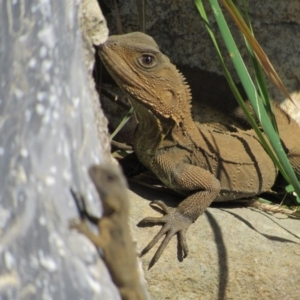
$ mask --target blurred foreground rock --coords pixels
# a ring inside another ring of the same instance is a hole
[[[88,200],[89,207],[94,208],[95,214],[100,213],[100,207],[97,195],[87,175],[87,169],[91,164],[110,160],[110,148],[107,130],[107,122],[99,106],[98,98],[91,75],[93,63],[93,50],[86,32],[83,40],[79,24],[79,1],[51,1],[30,0],[26,1],[1,1],[0,6],[0,125],[0,266],[0,299],[53,299],[57,300],[78,299],[119,299],[119,295],[108,274],[107,270],[94,246],[83,237],[68,229],[68,220],[78,214],[69,191],[70,187],[85,194]],[[94,20],[98,26],[98,42],[105,40],[108,32],[99,8],[94,13]],[[95,115],[93,107],[98,109]]]

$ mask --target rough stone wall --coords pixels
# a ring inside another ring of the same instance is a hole
[[[155,0],[146,2],[146,33],[150,34],[158,43],[162,51],[170,57],[173,63],[198,67],[202,69],[221,74],[220,64],[208,34],[193,1],[177,0]],[[299,91],[300,87],[300,61],[299,57],[300,41],[300,23],[299,19],[300,9],[300,3],[296,0],[286,2],[269,0],[265,1],[255,0],[249,2],[249,12],[256,38],[261,44],[287,88],[289,92],[293,94],[294,99],[300,103]],[[124,33],[140,30],[135,0],[119,1],[120,15]],[[110,34],[116,34],[114,1],[110,0],[104,2],[107,9],[106,17]],[[213,29],[216,33],[221,46],[222,54],[226,52],[217,29],[217,26],[207,1],[203,1]],[[269,83],[272,98],[280,103],[285,97],[273,84]],[[238,45],[243,45],[243,40],[233,22],[229,21]],[[284,105],[295,118],[300,118],[300,112],[288,103]],[[229,56],[225,55],[225,60],[231,72],[235,74]],[[241,46],[241,54],[246,58],[246,48]]]
[[[0,1],[0,171],[0,299],[118,299],[119,295],[95,249],[85,238],[68,230],[68,220],[78,214],[70,194],[70,187],[86,195],[89,207],[96,214],[101,211],[98,198],[87,175],[87,169],[91,164],[110,160],[107,122],[100,110],[94,115],[93,106],[99,106],[98,97],[94,89],[94,84],[91,73],[93,55],[89,36],[82,39],[78,16],[80,1],[62,1],[20,0],[20,1]],[[106,40],[107,30],[99,8],[96,14],[96,24],[101,27],[99,41]],[[97,118],[98,132],[94,122]]]

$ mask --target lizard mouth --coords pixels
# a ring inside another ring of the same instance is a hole
[[[125,85],[137,87],[141,84],[138,79],[139,75],[134,72],[134,69],[130,68],[124,60],[120,60],[120,56],[116,53],[114,51],[107,42],[105,44],[101,44],[98,48],[98,54],[100,57],[107,70],[116,82],[121,86]],[[119,81],[121,77],[122,81]],[[137,79],[134,78],[137,77]]]

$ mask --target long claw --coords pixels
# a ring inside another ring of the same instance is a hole
[[[88,229],[88,228],[85,222],[81,219],[74,218],[70,220],[69,221],[69,228],[77,231],[81,233],[85,233]]]
[[[162,217],[147,217],[141,220],[138,224],[139,225],[146,225],[150,223],[155,224],[163,224],[167,222],[167,218],[164,216]],[[155,200],[150,203],[150,205],[152,208],[156,206],[156,205],[160,207],[165,214],[168,215],[170,212],[171,208],[169,208],[166,204],[159,200]]]
[[[149,269],[156,263],[162,254],[164,250],[173,236],[177,233],[179,238],[179,243],[182,249],[183,257],[186,257],[188,254],[188,249],[186,241],[186,233],[187,229],[192,222],[190,218],[186,216],[180,211],[175,208],[168,207],[161,201],[155,201],[151,203],[151,206],[156,205],[160,207],[165,215],[161,217],[147,217],[140,221],[138,225],[153,225],[164,224],[160,230],[145,248],[141,252],[140,256],[145,255],[159,240],[164,235],[166,235],[164,239],[158,248],[149,265]]]
[[[180,231],[179,234],[179,241],[183,254],[183,258],[187,257],[189,251],[188,248],[186,240],[186,231]]]
[[[168,230],[170,228],[166,228],[164,225],[160,230],[147,246],[143,249],[140,255],[141,256],[142,256],[148,252],[157,242]]]
[[[157,262],[167,245],[175,233],[171,231],[170,230],[168,234],[167,234],[157,250],[155,254],[151,260],[148,267],[148,270]]]
[[[164,219],[164,215],[163,217],[147,217],[141,220],[138,224],[139,225],[147,225],[152,223],[153,224],[162,224],[166,223],[167,220]]]
[[[168,214],[170,210],[170,208],[163,202],[159,200],[155,200],[151,202],[150,205],[152,208],[155,205],[159,206],[165,214]]]
[[[78,227],[80,223],[80,220],[76,218],[74,218],[70,220],[69,221],[68,227],[71,229],[76,229],[76,227]]]

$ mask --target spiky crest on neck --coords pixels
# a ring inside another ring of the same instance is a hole
[[[137,85],[133,86],[123,84],[123,88],[129,96],[134,107],[139,110],[143,107],[150,110],[153,115],[160,119],[173,120],[175,124],[182,126],[184,123],[189,122],[192,117],[191,114],[191,103],[192,97],[190,88],[185,78],[181,72],[177,70],[175,66],[169,63],[168,70],[168,77],[160,77],[159,74],[153,75],[152,73],[152,78],[148,77],[145,81],[143,77],[139,77],[143,87],[141,90]]]

